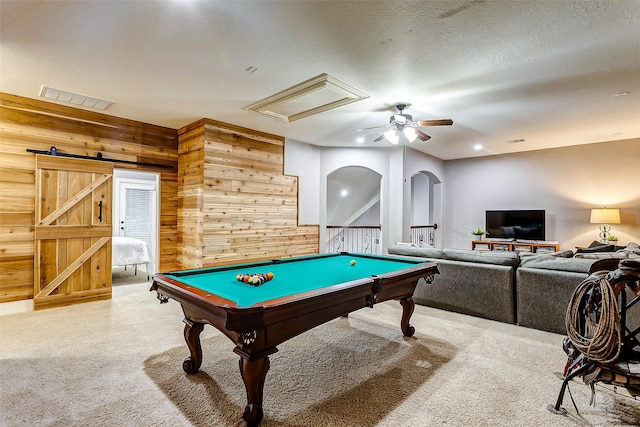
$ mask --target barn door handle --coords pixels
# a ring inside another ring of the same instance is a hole
[[[99,213],[98,218],[99,222],[102,222],[102,217],[103,201],[100,201],[98,205],[99,207]]]

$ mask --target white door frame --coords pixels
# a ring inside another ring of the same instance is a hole
[[[113,192],[114,196],[113,205],[113,236],[124,236],[124,231],[121,227],[121,222],[124,218],[125,209],[124,198],[124,192],[126,188],[137,189],[145,189],[155,192],[155,202],[152,206],[152,234],[151,250],[154,264],[158,266],[159,260],[159,219],[160,211],[159,207],[160,201],[160,173],[132,171],[125,169],[114,169],[114,179]]]

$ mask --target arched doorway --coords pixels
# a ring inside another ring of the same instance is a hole
[[[361,253],[381,254],[380,240],[381,226],[381,210],[380,206],[381,194],[381,175],[369,168],[358,166],[347,166],[335,170],[327,176],[326,222],[327,226],[325,247],[327,252],[347,251]]]

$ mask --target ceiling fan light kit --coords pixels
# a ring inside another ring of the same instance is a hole
[[[404,109],[406,108],[406,104],[397,104],[396,109],[400,112],[391,116],[389,120],[390,125],[371,127],[357,130],[359,131],[380,128],[391,128],[374,140],[374,143],[383,139],[383,138],[388,140],[391,144],[396,145],[401,141],[401,139],[409,143],[414,142],[417,138],[424,142],[430,139],[431,137],[417,128],[424,126],[444,126],[453,124],[452,119],[424,120],[414,121],[411,115],[403,113]]]
[[[409,144],[413,142],[417,139],[418,135],[415,129],[411,128],[404,128],[400,133],[400,129],[390,129],[384,133],[384,137],[391,143],[396,146],[399,142],[402,135]]]

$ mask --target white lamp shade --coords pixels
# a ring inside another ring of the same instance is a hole
[[[403,130],[404,135],[407,139],[409,143],[413,142],[417,137],[417,134],[414,128],[408,127]]]
[[[601,224],[621,224],[619,209],[611,209],[603,208],[601,209],[592,209],[591,212],[590,223]]]
[[[399,143],[399,136],[398,132],[394,129],[390,129],[384,133],[386,139],[393,144],[396,145]]]

